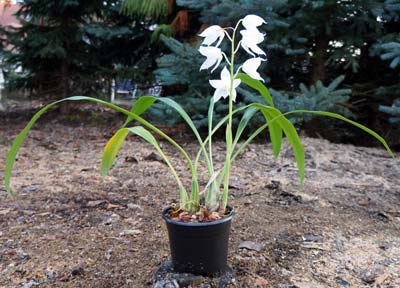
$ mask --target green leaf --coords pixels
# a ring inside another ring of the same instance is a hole
[[[188,163],[190,167],[191,172],[194,173],[194,167],[192,162],[189,156],[179,144],[178,144],[171,138],[159,129],[138,115],[132,113],[120,107],[108,102],[98,99],[90,97],[84,96],[73,96],[49,104],[44,107],[35,114],[26,126],[18,135],[14,141],[7,155],[6,164],[4,175],[5,187],[8,195],[12,197],[10,181],[11,181],[11,173],[15,160],[17,154],[23,141],[32,127],[35,123],[44,113],[57,104],[66,101],[84,101],[84,100],[101,104],[114,110],[122,113],[141,123],[141,124],[155,132],[161,136],[173,145],[181,153]]]
[[[115,159],[117,154],[121,147],[123,142],[128,134],[130,132],[142,138],[153,146],[166,163],[174,176],[179,186],[180,202],[183,206],[188,200],[187,193],[184,187],[171,163],[167,157],[163,152],[157,141],[153,135],[147,130],[141,126],[136,126],[134,127],[126,128],[122,128],[116,132],[112,138],[108,142],[105,147],[102,159],[102,173],[104,177],[107,174],[113,163]]]
[[[142,96],[136,100],[133,104],[132,108],[131,108],[130,112],[134,114],[140,115],[145,112],[148,108],[150,108],[152,104],[156,101],[156,98],[152,96]],[[123,126],[124,127],[134,119],[130,116],[128,116]]]
[[[265,100],[270,106],[274,107],[274,105],[272,97],[266,86],[264,85],[258,80],[252,78],[248,75],[243,73],[239,73],[236,77],[244,83],[256,90],[263,96]],[[276,159],[280,152],[282,141],[282,128],[275,122],[268,126],[268,127],[274,155]],[[271,120],[268,115],[264,115],[267,121]]]
[[[50,104],[46,106],[37,112],[32,118],[26,126],[17,136],[13,142],[12,146],[7,154],[6,162],[6,166],[4,174],[5,187],[8,195],[12,198],[12,194],[10,185],[12,168],[14,164],[16,156],[23,141],[33,125],[39,119],[41,115],[54,106],[63,101],[61,100]]]
[[[251,106],[259,108],[269,123],[278,123],[281,128],[284,132],[293,150],[298,169],[301,183],[303,183],[304,179],[305,171],[305,154],[304,149],[297,132],[294,126],[278,109],[260,104],[254,102]]]
[[[240,121],[238,126],[233,144],[233,147],[236,147],[235,146],[239,140],[244,130],[248,123],[258,110],[259,109],[252,107],[248,107],[250,108],[246,109]]]
[[[349,119],[339,114],[334,113],[330,112],[320,111],[297,110],[296,110],[287,113],[285,114],[302,113],[315,114],[317,115],[326,116],[344,121],[353,125],[357,127],[366,132],[378,140],[383,145],[390,155],[391,157],[395,158],[395,156],[385,140],[378,134],[372,130],[363,125]]]
[[[273,152],[275,159],[278,157],[281,149],[282,141],[282,129],[279,124],[275,122],[271,122],[272,118],[269,114],[264,114],[265,119],[272,124],[268,125],[269,129],[270,140],[271,140]]]
[[[236,77],[236,78],[242,80],[240,81],[244,83],[250,87],[258,91],[260,94],[270,106],[274,107],[273,99],[270,93],[265,85],[264,85],[258,80],[252,78],[248,75],[243,73],[238,73]]]
[[[102,157],[101,170],[102,176],[106,176],[108,172],[111,168],[118,153],[125,139],[129,132],[127,128],[123,128],[123,129],[118,130],[113,136],[107,143],[104,149],[103,155]]]
[[[169,98],[159,98],[152,96],[142,96],[135,102],[131,110],[132,113],[139,115],[146,111],[155,101],[159,101],[177,111],[178,113],[191,129],[199,142],[201,148],[205,151],[204,145],[200,135],[197,129],[192,120],[185,110],[175,101]],[[126,122],[125,122],[124,126],[132,120],[129,116]],[[209,164],[208,155],[205,154],[207,164]]]

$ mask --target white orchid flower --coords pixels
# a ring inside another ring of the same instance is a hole
[[[260,55],[266,55],[266,53],[256,45],[264,41],[264,34],[261,33],[257,30],[241,30],[240,32],[242,36],[241,45],[244,49],[247,52],[253,56],[255,56],[254,52],[255,53]]]
[[[267,23],[264,19],[259,16],[250,14],[244,17],[243,20],[242,25],[248,30],[256,30],[258,33],[258,31],[257,27]]]
[[[200,46],[199,51],[203,56],[207,57],[203,64],[201,65],[200,70],[208,69],[209,68],[215,64],[215,65],[211,72],[212,72],[218,67],[221,62],[223,57],[221,49],[216,47],[210,46]]]
[[[225,35],[224,29],[218,25],[212,25],[206,29],[200,34],[198,35],[205,38],[202,43],[202,45],[206,45],[208,46],[215,42],[218,38],[219,40],[215,46],[216,47],[218,47],[221,43]]]
[[[215,104],[221,97],[225,98],[229,96],[231,88],[231,77],[229,72],[227,68],[225,66],[221,72],[221,79],[219,80],[209,80],[211,86],[215,88],[216,89],[213,96]],[[236,96],[237,94],[235,89],[239,86],[241,82],[240,79],[234,79],[233,84],[233,89],[232,100],[234,101],[236,100]]]
[[[242,70],[252,78],[255,79],[259,80],[263,82],[264,82],[257,70],[261,64],[262,61],[266,61],[263,59],[258,57],[256,58],[252,58],[247,60],[243,63]]]

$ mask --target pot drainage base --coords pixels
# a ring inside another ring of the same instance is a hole
[[[171,261],[167,260],[157,269],[153,276],[152,287],[155,288],[180,288],[187,287],[210,288],[215,287],[222,288],[235,287],[236,281],[236,277],[235,273],[232,268],[228,266],[225,272],[218,277],[214,277],[214,278],[196,275],[188,273],[178,273],[173,270],[173,266]]]

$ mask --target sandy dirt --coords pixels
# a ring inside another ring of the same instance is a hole
[[[153,272],[169,257],[167,233],[159,212],[167,205],[176,201],[177,187],[165,164],[152,155],[151,147],[135,137],[130,137],[125,144],[110,175],[102,179],[99,169],[102,150],[107,140],[115,130],[115,125],[87,126],[71,126],[47,119],[36,126],[22,147],[13,173],[12,186],[17,195],[15,199],[8,199],[0,187],[0,287],[150,287]],[[232,171],[232,186],[229,202],[236,210],[230,241],[229,263],[237,275],[237,287],[388,287],[400,287],[400,161],[391,159],[384,150],[329,143],[325,140],[302,137],[307,154],[306,180],[302,187],[299,183],[293,155],[286,142],[279,158],[274,160],[269,144],[251,144],[236,162]],[[0,178],[3,178],[5,158],[10,142],[24,124],[8,120],[0,128]],[[170,146],[162,141],[162,146],[187,183],[190,178],[183,161]],[[214,148],[215,161],[221,165],[224,155],[223,143],[217,143]],[[197,148],[193,140],[183,138],[179,141],[194,155]]]

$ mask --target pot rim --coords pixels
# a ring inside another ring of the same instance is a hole
[[[201,227],[217,225],[223,223],[227,222],[231,220],[235,214],[235,212],[234,208],[228,205],[227,207],[231,209],[230,213],[224,217],[218,220],[209,222],[199,222],[195,223],[189,222],[182,222],[173,220],[170,218],[166,216],[167,211],[171,209],[172,207],[170,206],[166,207],[162,212],[162,218],[167,222],[171,224],[180,226],[197,227]]]

